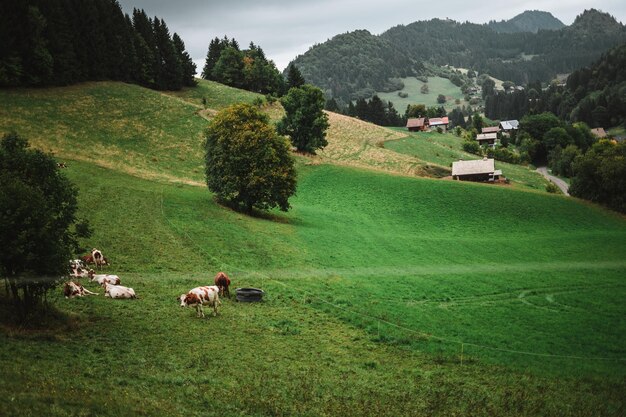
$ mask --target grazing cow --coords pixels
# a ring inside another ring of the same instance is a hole
[[[191,290],[187,294],[183,294],[176,299],[180,302],[180,307],[195,306],[198,317],[205,317],[202,306],[205,305],[213,306],[214,316],[217,316],[217,307],[222,304],[219,299],[219,288],[216,286],[205,286],[201,287],[197,287]]]
[[[90,269],[88,272],[88,276],[91,281],[95,282],[99,285],[104,287],[106,283],[114,285],[118,285],[121,283],[120,279],[117,275],[101,274],[95,274],[94,270]]]
[[[64,291],[65,298],[69,298],[80,297],[87,295],[99,295],[96,293],[94,293],[86,289],[80,284],[71,281],[64,283]]]
[[[104,283],[105,293],[105,297],[109,297],[113,299],[137,299],[136,294],[132,288],[126,287],[119,285],[113,285],[109,283]]]
[[[91,254],[94,262],[96,266],[96,268],[100,269],[104,264],[104,258],[101,251],[95,248],[93,248]]]
[[[225,297],[225,296],[230,298],[229,289],[231,282],[228,276],[223,272],[219,272],[215,277],[214,281],[215,285],[219,288],[219,295],[223,297]]]

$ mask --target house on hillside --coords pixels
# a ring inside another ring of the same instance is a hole
[[[491,127],[483,127],[481,133],[485,134],[490,133],[496,133],[500,132],[500,126],[495,126]]]
[[[502,132],[508,135],[513,131],[517,131],[519,127],[519,123],[518,120],[508,120],[506,121],[501,121],[499,125],[500,128]]]
[[[591,133],[600,139],[608,137],[606,131],[601,127],[597,127],[599,128],[595,128],[591,129]]]
[[[482,134],[478,134],[476,139],[481,146],[484,145],[488,145],[492,147],[494,147],[497,141],[497,133],[480,133]]]
[[[406,126],[408,130],[413,132],[418,131],[424,131],[428,130],[429,122],[427,118],[410,118],[407,120],[407,124]]]
[[[441,118],[431,118],[428,120],[429,126],[431,131],[440,128],[446,133],[449,122],[449,118],[447,117],[443,117]]]
[[[488,181],[492,182],[500,179],[502,172],[501,170],[495,170],[495,164],[494,159],[485,158],[481,160],[470,160],[466,161],[460,160],[452,163],[452,176],[454,180],[471,181]]]

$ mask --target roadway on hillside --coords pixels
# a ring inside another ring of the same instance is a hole
[[[569,196],[568,189],[569,189],[569,185],[564,181],[563,180],[548,173],[547,168],[547,167],[543,166],[545,167],[539,167],[538,166],[537,171],[550,181],[560,188],[563,193],[567,196]]]

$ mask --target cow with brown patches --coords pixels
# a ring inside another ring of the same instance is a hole
[[[105,282],[103,285],[105,290],[105,297],[109,297],[113,299],[136,299],[137,297],[133,288],[131,288],[119,285],[113,285],[109,283]]]
[[[195,306],[198,317],[205,317],[203,309],[203,305],[213,306],[214,316],[217,316],[217,307],[222,304],[219,299],[219,288],[216,286],[195,287],[186,294],[183,294],[176,299],[180,302],[180,307]]]
[[[96,266],[96,268],[101,269],[103,265],[105,265],[104,257],[101,251],[95,248],[93,248],[91,254],[93,261]]]
[[[82,297],[86,295],[98,295],[98,293],[94,293],[86,289],[80,284],[71,281],[64,283],[64,290],[63,290],[65,298]]]
[[[96,283],[104,288],[105,284],[120,285],[121,281],[118,275],[104,274],[95,274],[95,271],[92,269],[90,269],[87,274],[87,275],[91,281]]]
[[[215,276],[214,280],[215,286],[219,287],[219,295],[223,297],[227,297],[230,298],[229,289],[229,287],[231,283],[230,278],[224,272],[220,272]]]

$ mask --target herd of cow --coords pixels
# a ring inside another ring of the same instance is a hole
[[[105,290],[105,297],[120,299],[137,299],[135,292],[132,288],[122,286],[120,278],[116,275],[106,274],[96,274],[94,270],[87,267],[93,264],[97,270],[110,265],[108,260],[100,250],[94,248],[91,252],[80,259],[69,260],[70,278],[88,278],[99,285]],[[231,282],[229,277],[223,272],[219,272],[214,279],[214,285],[194,288],[177,298],[181,307],[196,307],[197,317],[205,317],[203,309],[204,304],[212,307],[215,315],[217,315],[217,307],[221,304],[219,296],[230,297],[229,288]],[[64,284],[63,292],[66,298],[80,297],[88,295],[100,295],[86,289],[79,282],[69,281]]]

